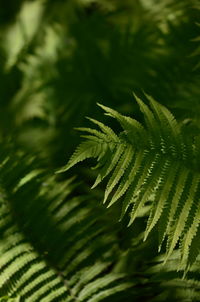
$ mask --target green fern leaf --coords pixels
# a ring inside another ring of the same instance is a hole
[[[167,263],[163,266],[163,261],[165,260],[165,256],[163,254],[156,258],[154,260],[149,266],[148,270],[146,272],[149,276],[149,280],[152,282],[156,282],[157,286],[159,285],[162,289],[162,294],[158,297],[158,301],[199,301],[200,298],[199,293],[200,284],[199,277],[200,277],[199,270],[199,258],[196,262],[191,268],[190,266],[190,270],[185,276],[185,278],[182,278],[183,273],[183,269],[180,269],[179,264],[180,259],[180,255],[178,251],[174,251],[171,255]]]
[[[73,187],[72,179],[64,182],[57,182],[54,176],[50,176],[43,171],[36,169],[36,162],[33,158],[2,151],[0,155],[0,185],[1,190],[0,209],[0,294],[2,301],[52,302],[56,301],[79,302],[90,301],[97,302],[109,299],[113,302],[117,300],[117,293],[123,293],[128,300],[133,298],[132,290],[133,284],[128,275],[114,272],[113,267],[117,261],[117,256],[120,252],[118,248],[116,231],[112,230],[110,223],[104,223],[110,219],[105,217],[103,208],[96,205],[88,196],[72,197]],[[15,175],[10,173],[15,167]]]
[[[101,134],[95,130],[89,130],[91,135],[87,137],[85,143],[89,151],[86,149],[81,151],[84,155],[83,159],[93,156],[97,161],[98,176],[93,187],[97,186],[106,176],[108,179],[104,197],[104,202],[108,202],[108,207],[120,200],[122,201],[122,208],[121,219],[128,210],[130,218],[129,225],[131,225],[138,216],[149,200],[153,195],[153,200],[144,238],[145,240],[153,228],[158,224],[159,226],[159,250],[166,236],[167,236],[167,261],[179,241],[179,246],[188,246],[188,248],[182,250],[182,262],[185,262],[185,268],[190,261],[190,249],[199,224],[199,212],[196,208],[195,217],[191,218],[196,205],[200,202],[198,193],[200,185],[199,160],[199,147],[198,140],[186,137],[181,127],[170,112],[164,107],[152,99],[149,95],[146,96],[150,103],[150,107],[145,104],[137,96],[136,99],[144,116],[145,122],[145,126],[131,118],[122,115],[116,111],[103,105],[98,104],[105,112],[106,115],[110,116],[118,121],[122,127],[122,131],[117,135],[108,127],[99,122],[91,120],[100,127]],[[75,165],[79,160],[81,155],[76,150],[69,162],[67,169]],[[104,144],[104,150],[101,154],[102,144]],[[63,171],[67,170],[64,166]]]

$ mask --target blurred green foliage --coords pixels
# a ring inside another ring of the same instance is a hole
[[[132,102],[131,91],[137,92],[140,96],[145,91],[172,110],[180,120],[191,120],[192,125],[198,125],[199,113],[199,68],[194,68],[198,65],[199,57],[195,54],[198,47],[198,41],[193,41],[199,36],[199,28],[197,24],[199,18],[198,1],[182,1],[178,3],[168,0],[158,4],[156,1],[38,1],[14,1],[15,4],[6,2],[2,5],[0,22],[1,42],[0,68],[1,84],[0,94],[1,102],[1,135],[12,135],[17,144],[39,152],[55,167],[63,164],[66,152],[70,152],[77,140],[72,127],[84,125],[84,116],[89,115],[97,118],[99,113],[94,105],[99,101],[120,110],[124,113],[140,115],[136,107]]]
[[[79,139],[73,128],[86,125],[85,115],[98,119],[100,112],[95,103],[100,102],[125,114],[136,117],[140,121],[142,116],[133,100],[132,91],[143,97],[145,92],[170,109],[188,133],[199,133],[200,123],[200,29],[199,25],[200,15],[200,4],[198,0],[164,0],[160,1],[152,0],[12,0],[0,1],[0,142],[4,145],[12,145],[13,150],[35,156],[42,167],[51,172],[65,164]],[[141,243],[140,233],[144,231],[144,223],[146,216],[137,221],[136,226],[127,230],[124,222],[120,223],[118,237],[123,256],[118,263],[117,269],[130,273],[134,272],[136,279],[141,277],[142,281],[139,286],[146,287],[148,292],[146,301],[173,301],[191,301],[200,301],[199,295],[184,299],[183,291],[178,286],[177,295],[173,296],[171,290],[175,285],[168,282],[177,273],[161,273],[162,281],[156,279],[159,274],[152,273],[152,260],[157,253],[155,249],[157,237],[154,233],[147,243]],[[88,188],[95,176],[85,166],[71,171],[72,175],[76,174],[78,179],[83,181],[77,190],[78,194],[88,193],[95,200],[101,200],[103,193],[101,189],[91,192]],[[108,210],[113,220],[117,219],[119,211],[117,205],[112,211]],[[191,272],[188,279],[194,280]],[[113,121],[113,128],[118,127]],[[60,178],[66,178],[64,173]],[[134,271],[139,271],[138,276]],[[155,296],[159,293],[157,300]]]

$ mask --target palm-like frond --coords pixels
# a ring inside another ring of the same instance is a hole
[[[110,108],[100,105],[106,113],[108,115],[114,118],[121,124],[123,131],[117,134],[107,126],[98,121],[90,120],[99,126],[101,131],[88,128],[79,129],[90,134],[82,136],[86,139],[77,149],[67,164],[62,170],[64,172],[79,162],[91,157],[96,158],[97,162],[98,176],[93,187],[100,183],[105,177],[109,177],[105,192],[104,203],[109,199],[109,207],[120,199],[123,199],[122,214],[122,218],[128,210],[130,217],[129,225],[132,224],[146,203],[151,199],[152,203],[145,234],[145,239],[154,227],[158,223],[160,247],[167,235],[167,260],[178,243],[181,250],[182,260],[181,264],[185,267],[192,264],[195,260],[199,252],[198,236],[200,225],[200,209],[199,192],[200,188],[199,157],[200,152],[198,143],[191,138],[185,137],[181,127],[172,115],[166,108],[154,101],[151,97],[147,97],[151,105],[151,109],[140,100],[136,98],[145,119],[145,127],[134,119],[122,115]]]

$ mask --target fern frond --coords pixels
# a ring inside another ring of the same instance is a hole
[[[180,270],[179,265],[180,255],[178,251],[173,252],[168,261],[164,266],[163,262],[165,259],[165,255],[162,255],[153,260],[155,261],[149,265],[149,269],[145,272],[149,274],[149,281],[154,282],[162,289],[161,294],[157,297],[156,301],[199,301],[200,297],[199,290],[200,286],[199,261],[199,257],[195,264],[191,269],[185,276],[185,278],[181,278],[184,272]]]
[[[199,209],[200,172],[199,169],[199,148],[198,139],[186,137],[183,130],[169,110],[153,100],[150,96],[146,95],[151,106],[147,106],[142,100],[135,96],[137,102],[144,116],[145,122],[145,127],[137,121],[129,117],[124,116],[112,109],[99,104],[106,114],[117,120],[120,124],[123,130],[117,136],[101,123],[94,122],[100,126],[101,133],[85,128],[83,129],[91,134],[78,148],[72,156],[68,165],[62,170],[64,171],[77,164],[85,151],[84,159],[91,157],[96,158],[97,162],[98,175],[93,187],[100,183],[105,177],[109,178],[105,189],[104,202],[108,201],[108,207],[120,200],[123,202],[121,218],[128,210],[130,218],[129,225],[131,225],[138,216],[152,195],[153,200],[144,238],[145,240],[154,227],[159,223],[160,241],[160,248],[166,236],[168,237],[167,246],[167,255],[166,260],[168,259],[179,242],[179,246],[188,247],[182,249],[182,261],[185,265],[191,261],[190,250],[200,222]],[[88,147],[83,150],[84,144]],[[105,146],[101,154],[102,146]],[[93,150],[91,153],[89,147]]]
[[[133,283],[128,275],[114,272],[113,268],[120,252],[118,248],[116,232],[112,230],[111,224],[106,222],[103,208],[96,206],[88,196],[75,197],[73,193],[74,183],[70,180],[58,183],[54,176],[50,176],[42,170],[34,170],[37,166],[34,158],[1,151],[0,158],[0,182],[1,186],[0,219],[0,297],[6,301],[7,297],[14,301],[18,301],[36,302],[65,301],[69,302],[80,301],[91,301],[95,302],[107,300],[118,301],[117,294],[124,294],[127,299],[131,299]],[[15,174],[9,174],[15,167]]]

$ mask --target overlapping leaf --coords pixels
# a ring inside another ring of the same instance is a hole
[[[104,222],[105,217],[102,213],[102,208],[95,207],[92,201],[87,196],[73,197],[72,192],[74,186],[71,181],[56,182],[54,177],[37,168],[37,164],[33,158],[8,152],[1,148],[0,161],[0,182],[1,186],[0,203],[0,297],[1,301],[39,302],[64,301],[72,302],[77,301],[88,301],[93,302],[104,301],[108,298],[112,301],[119,301],[121,295],[131,299],[133,283],[128,276],[123,273],[117,273],[112,270],[117,259],[118,251],[116,234],[108,224]]]
[[[102,105],[98,105],[105,111],[105,114],[111,116],[120,123],[122,130],[119,134],[115,134],[109,127],[99,122],[91,120],[100,127],[100,131],[87,128],[79,129],[90,134],[85,136],[85,140],[77,149],[65,167],[60,171],[65,171],[86,158],[94,157],[97,161],[98,176],[93,187],[94,187],[107,177],[107,184],[105,190],[104,202],[108,202],[108,207],[120,200],[123,202],[121,218],[128,212],[130,216],[130,220],[129,225],[132,224],[148,201],[153,199],[145,234],[145,239],[154,227],[158,224],[159,230],[159,249],[167,236],[167,260],[178,244],[181,251],[183,267],[190,266],[195,260],[199,252],[199,245],[197,237],[200,226],[200,201],[199,197],[200,189],[200,167],[199,156],[200,152],[199,147],[198,140],[184,135],[181,127],[170,112],[163,106],[154,101],[151,97],[147,96],[150,103],[150,107],[136,97],[136,99],[144,116],[145,122],[145,126],[130,117],[124,116],[112,109]]]

